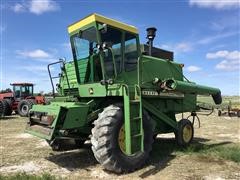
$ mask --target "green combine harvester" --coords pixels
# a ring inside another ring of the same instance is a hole
[[[97,161],[107,170],[120,173],[133,171],[141,167],[149,156],[154,138],[157,134],[174,132],[179,146],[186,146],[192,141],[194,133],[193,122],[187,119],[176,120],[175,114],[189,112],[194,116],[197,109],[196,98],[197,94],[211,95],[216,104],[220,104],[222,100],[220,89],[202,86],[187,80],[182,73],[183,64],[174,62],[172,52],[153,47],[153,41],[157,28],[147,28],[148,43],[144,45],[140,45],[138,30],[134,27],[96,14],[92,14],[68,27],[74,61],[66,63],[60,61],[49,65],[49,72],[54,94],[53,78],[50,71],[50,66],[59,63],[63,64],[61,70],[59,83],[57,89],[59,96],[54,97],[49,105],[34,105],[30,112],[28,125],[26,131],[31,134],[47,140],[54,150],[60,150],[66,139],[73,140],[79,145],[90,139],[92,146],[92,150]]]

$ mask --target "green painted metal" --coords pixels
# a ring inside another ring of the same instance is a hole
[[[50,105],[43,106],[35,105],[31,111],[30,121],[30,125],[27,132],[46,139],[51,140],[55,138],[76,137],[81,138],[83,134],[87,136],[91,134],[91,129],[93,121],[97,119],[98,113],[102,112],[103,108],[113,103],[122,103],[124,106],[124,119],[126,154],[131,155],[139,151],[144,151],[144,137],[142,117],[143,109],[147,111],[154,121],[156,133],[174,132],[177,127],[177,122],[175,116],[178,113],[197,111],[196,98],[197,94],[215,95],[221,91],[218,89],[200,85],[190,82],[184,80],[182,65],[176,62],[150,56],[142,53],[138,34],[135,34],[107,25],[107,31],[102,33],[103,24],[98,22],[91,23],[71,32],[70,37],[74,60],[64,64],[65,72],[62,72],[59,82],[58,91],[60,96],[53,99]],[[43,127],[41,121],[35,124],[31,118],[40,114],[39,119],[45,115],[54,115],[54,121],[48,127],[52,129],[51,134],[47,136],[33,128],[36,125]],[[89,42],[89,47],[81,46],[83,51],[89,51],[89,56],[81,59],[77,58],[76,49],[79,45],[75,44],[74,38],[81,38],[79,34],[87,32],[91,28],[95,28],[97,34],[91,34],[84,37],[84,40]],[[112,42],[114,46],[104,49],[103,47],[96,49],[95,44],[103,45],[103,42]],[[119,38],[111,33],[120,34]],[[94,42],[94,47],[90,48]],[[113,73],[109,73],[109,68]],[[111,56],[107,56],[109,52]],[[68,87],[67,79],[69,83]],[[112,83],[109,83],[111,79]]]
[[[132,153],[132,148],[131,143],[132,145],[131,135],[131,131],[130,114],[130,96],[129,98],[130,94],[129,89],[127,85],[124,85],[123,91],[124,97],[124,118],[125,134],[125,140],[126,150],[126,154],[131,155]]]
[[[216,94],[220,92],[221,91],[217,88],[214,88],[206,86],[199,85],[195,83],[192,82],[180,81],[172,79],[166,81],[167,86],[171,89],[174,90],[186,93],[186,92],[189,93],[203,94]]]
[[[123,88],[124,94],[124,119],[125,133],[125,137],[126,153],[129,154],[133,154],[140,151],[144,151],[144,147],[143,143],[144,139],[144,135],[142,123],[142,106],[141,95],[141,91],[139,86],[128,87],[127,85],[124,85],[124,90]]]
[[[177,129],[177,124],[176,120],[172,119],[165,114],[161,112],[151,104],[145,100],[143,100],[143,107],[145,108],[154,115],[162,121],[171,126],[172,128]]]

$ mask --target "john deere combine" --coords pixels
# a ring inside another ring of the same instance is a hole
[[[153,47],[153,40],[155,36],[156,28],[147,28],[148,43],[140,46],[138,30],[134,27],[96,14],[92,14],[68,27],[74,62],[63,63],[58,90],[60,97],[55,97],[50,105],[34,105],[30,113],[27,132],[47,140],[54,149],[60,148],[64,139],[72,139],[79,144],[83,144],[85,140],[91,139],[93,153],[98,162],[106,169],[118,173],[132,171],[142,166],[147,158],[152,148],[153,138],[155,134],[174,132],[179,145],[186,146],[192,141],[194,132],[192,122],[187,119],[176,120],[175,116],[177,113],[190,112],[194,115],[197,109],[196,98],[197,94],[211,95],[216,104],[221,104],[221,93],[219,89],[199,85],[189,81],[185,78],[182,71],[183,65],[173,61],[173,53]],[[51,82],[52,77],[50,72]]]

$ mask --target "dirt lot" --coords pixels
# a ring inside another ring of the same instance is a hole
[[[158,136],[153,146],[153,151],[150,158],[145,167],[133,173],[122,175],[116,175],[104,171],[94,158],[90,148],[90,144],[86,143],[83,149],[77,150],[73,150],[62,152],[53,152],[45,141],[24,133],[24,129],[26,124],[27,119],[14,116],[0,120],[0,128],[1,136],[0,149],[1,153],[0,170],[0,174],[11,174],[19,172],[23,172],[37,174],[48,173],[59,177],[71,179],[94,179],[98,178],[109,179],[139,179],[143,178],[154,179],[240,179],[240,164],[231,160],[214,155],[214,151],[218,148],[224,148],[228,151],[227,147],[236,147],[240,150],[240,118],[234,117],[218,117],[214,114],[210,116],[200,116],[201,122],[201,126],[200,130],[195,123],[195,137],[192,148],[185,150],[179,149],[176,145],[172,134]]]

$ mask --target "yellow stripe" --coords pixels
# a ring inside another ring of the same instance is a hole
[[[71,33],[78,29],[91,23],[95,21],[96,21],[110,25],[114,27],[128,31],[133,33],[138,34],[138,31],[136,27],[122,23],[118,21],[108,18],[105,17],[97,14],[93,14],[73,24],[68,27],[68,32]]]

